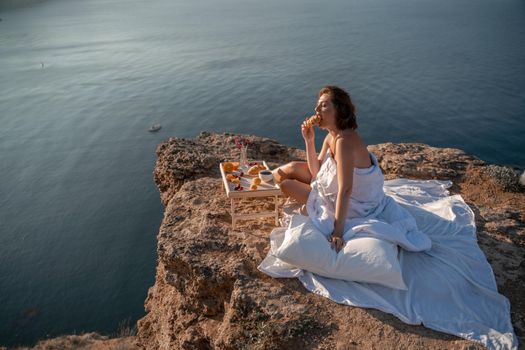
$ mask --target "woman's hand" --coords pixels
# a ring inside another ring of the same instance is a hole
[[[313,142],[314,140],[314,130],[313,126],[309,126],[307,122],[307,120],[310,118],[306,118],[303,122],[301,126],[301,132],[305,142]]]
[[[343,248],[345,243],[342,237],[332,234],[330,237],[331,247],[334,248],[335,248],[337,254],[342,248]]]

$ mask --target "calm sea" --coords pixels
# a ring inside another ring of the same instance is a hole
[[[143,302],[155,276],[157,232],[164,212],[152,178],[156,145],[172,136],[193,137],[203,130],[251,133],[274,138],[287,145],[303,146],[298,124],[313,112],[319,88],[331,83],[349,90],[358,108],[359,132],[367,144],[386,142],[423,142],[434,146],[457,147],[491,162],[525,168],[525,3],[521,0],[263,0],[146,1],[132,0],[62,0],[32,1],[0,0],[0,345],[29,344],[40,338],[85,331],[113,334],[121,324],[132,323],[144,315]],[[153,122],[163,124],[158,134],[146,131]],[[318,146],[323,135],[317,133]]]

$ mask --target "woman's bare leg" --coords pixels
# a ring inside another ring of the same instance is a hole
[[[305,184],[310,184],[311,180],[311,174],[308,167],[307,162],[303,161],[293,161],[288,163],[273,170],[272,171],[275,180],[279,183],[286,179],[290,179],[297,180]]]
[[[306,204],[308,198],[310,193],[311,189],[310,185],[293,179],[284,179],[280,184],[281,191],[288,197],[292,197],[298,202],[302,204]]]
[[[292,197],[300,203],[305,205],[311,190],[310,184],[311,180],[311,175],[306,162],[297,161],[293,161],[277,168],[272,171],[274,178],[279,184],[282,192],[288,197]]]

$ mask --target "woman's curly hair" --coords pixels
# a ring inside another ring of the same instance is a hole
[[[319,98],[324,94],[329,94],[332,102],[336,110],[336,127],[342,130],[350,128],[354,130],[358,127],[356,119],[356,108],[351,99],[350,95],[344,90],[336,86],[328,85],[319,90]]]

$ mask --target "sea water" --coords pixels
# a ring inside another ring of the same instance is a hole
[[[29,344],[41,338],[86,331],[114,334],[122,323],[132,324],[144,315],[143,302],[155,278],[156,236],[164,212],[153,179],[156,146],[170,137],[194,137],[201,131],[248,133],[272,138],[291,146],[303,147],[299,124],[314,112],[320,88],[330,83],[347,89],[357,106],[359,133],[367,144],[390,142],[420,142],[441,147],[458,147],[489,162],[525,168],[524,142],[525,126],[525,5],[522,0],[330,0],[214,0],[190,1],[172,0],[142,1],[134,0],[2,0],[0,8],[0,345]],[[146,131],[155,122],[163,126],[157,134]],[[317,130],[316,139],[319,148],[323,134]]]

